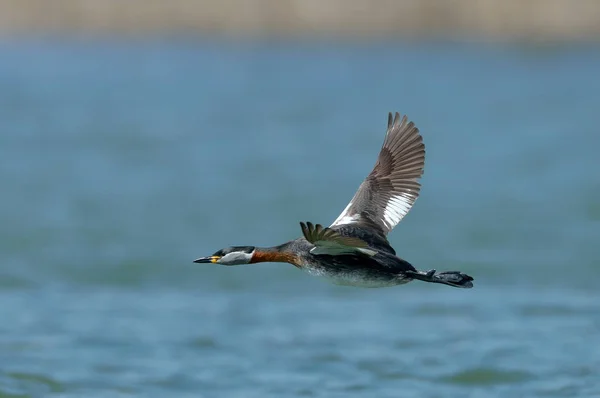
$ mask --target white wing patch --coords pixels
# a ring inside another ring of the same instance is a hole
[[[377,252],[373,250],[365,248],[360,248],[349,246],[339,244],[334,242],[328,241],[315,241],[315,247],[310,250],[310,254],[321,255],[335,255],[352,254],[358,252],[369,256],[373,256],[377,254]]]
[[[346,207],[338,217],[331,225],[332,226],[336,225],[349,224],[358,221],[358,217],[348,214],[349,210],[353,204],[353,201],[350,201]]]
[[[361,184],[350,202],[343,211],[329,227],[352,224],[362,224],[366,227],[377,227],[385,236],[398,224],[409,211],[419,195],[420,185],[418,181],[423,173],[425,157],[425,146],[418,129],[413,122],[409,122],[406,116],[400,117],[399,113],[389,113],[387,130],[384,142],[374,167],[371,172]]]
[[[411,194],[405,193],[399,193],[398,195],[392,196],[386,205],[384,212],[384,219],[382,220],[390,230],[401,221],[401,220],[409,211],[415,199]]]

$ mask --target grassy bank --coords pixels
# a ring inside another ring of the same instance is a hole
[[[430,38],[476,38],[496,40],[552,40],[595,39],[600,37],[600,1],[590,0],[375,0],[367,1],[347,0],[126,0],[0,0],[0,35],[80,34],[87,35],[125,34],[132,35],[193,33],[218,35],[370,37],[397,35],[405,37]]]

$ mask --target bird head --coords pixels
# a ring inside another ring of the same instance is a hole
[[[213,263],[231,266],[250,263],[255,250],[255,246],[235,246],[226,248],[216,251],[212,256],[202,257],[194,260],[194,263]]]

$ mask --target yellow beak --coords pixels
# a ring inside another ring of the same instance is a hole
[[[210,256],[206,257],[202,257],[197,259],[192,262],[196,263],[215,263],[222,257],[218,256]]]

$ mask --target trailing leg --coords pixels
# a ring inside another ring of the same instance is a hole
[[[437,273],[435,269],[426,272],[420,271],[405,271],[406,275],[415,279],[427,282],[444,284],[455,287],[462,288],[473,288],[473,278],[470,276],[458,271],[449,271]]]

